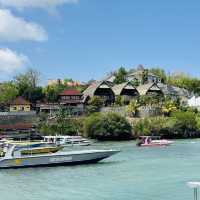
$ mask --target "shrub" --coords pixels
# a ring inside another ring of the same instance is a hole
[[[89,105],[98,107],[99,108],[103,106],[104,104],[104,99],[98,96],[95,96],[91,98],[88,103]]]
[[[185,112],[179,111],[172,113],[171,117],[175,118],[176,122],[175,127],[173,128],[178,129],[180,129],[182,131],[195,130],[197,127],[196,114],[193,112],[187,111]]]
[[[88,102],[88,106],[86,108],[86,113],[89,114],[97,112],[99,112],[100,109],[105,103],[104,99],[100,97],[96,96],[92,97]]]
[[[167,125],[168,118],[160,117],[154,117],[150,118],[147,118],[138,120],[133,126],[133,129],[136,136],[147,135],[157,135],[155,136],[162,134],[162,129],[166,128],[168,124]]]
[[[177,111],[177,106],[175,102],[169,99],[170,100],[166,99],[163,104],[162,108],[162,112],[167,116],[168,116],[173,112]]]
[[[117,96],[115,101],[115,105],[118,106],[124,106],[125,104],[125,99],[121,96]]]
[[[128,121],[123,117],[115,113],[107,113],[105,114],[95,113],[85,119],[84,126],[84,130],[85,136],[101,140],[121,140],[130,139],[130,138],[132,134],[132,128]]]
[[[140,105],[136,102],[138,101],[131,100],[133,101],[130,101],[128,106],[127,107],[127,111],[130,117],[134,117],[136,114],[137,110],[139,106]]]

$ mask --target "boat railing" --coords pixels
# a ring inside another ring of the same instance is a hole
[[[13,158],[13,156],[15,149],[16,145],[9,145],[6,147],[5,154],[4,158],[8,159],[9,158]]]
[[[188,187],[192,188],[194,191],[194,200],[198,200],[198,188],[200,188],[200,182],[189,182],[187,183]]]

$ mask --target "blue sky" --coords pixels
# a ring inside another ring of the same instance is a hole
[[[181,71],[200,77],[200,2],[196,0],[187,1],[175,0],[162,1],[158,0],[53,0],[29,0],[37,3],[26,5],[26,0],[0,0],[0,17],[2,12],[6,24],[11,23],[10,28],[2,26],[0,21],[0,80],[5,80],[10,78],[15,73],[23,70],[27,67],[33,67],[39,70],[42,74],[43,81],[49,79],[70,77],[76,80],[86,81],[92,78],[98,79],[102,78],[105,74],[121,66],[131,68],[140,64],[149,67],[154,67],[159,66],[163,68],[168,72]],[[15,20],[9,20],[10,15],[24,22],[15,26]],[[48,1],[54,2],[54,5],[49,6]],[[28,23],[32,28],[24,28]],[[12,3],[18,1],[22,4]],[[15,59],[11,63],[9,59]]]

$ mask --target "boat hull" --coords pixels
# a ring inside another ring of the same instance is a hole
[[[140,145],[140,147],[162,147],[169,146],[169,144],[144,144]]]
[[[15,158],[5,159],[1,159],[0,162],[0,168],[26,168],[31,167],[52,166],[56,166],[63,165],[61,166],[68,165],[75,165],[82,164],[95,163],[111,156],[114,154],[118,153],[119,151],[110,150],[108,151],[93,151],[84,152],[66,153],[62,153],[51,155],[31,156]]]

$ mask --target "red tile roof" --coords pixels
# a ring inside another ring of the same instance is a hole
[[[26,101],[23,97],[20,96],[18,97],[12,102],[11,101],[11,105],[30,105],[30,102]]]
[[[76,95],[80,96],[83,95],[79,92],[81,91],[75,90],[64,90],[63,92],[58,95],[63,96],[71,96]]]

